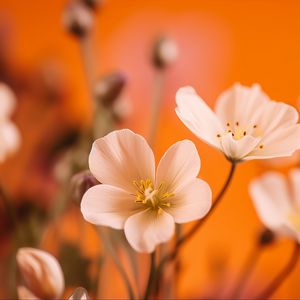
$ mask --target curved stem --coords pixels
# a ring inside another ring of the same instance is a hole
[[[281,271],[273,280],[255,299],[268,299],[279,287],[290,274],[293,270],[297,263],[300,253],[300,246],[298,242],[295,242],[293,251],[291,256],[290,259],[287,264]]]
[[[246,262],[242,269],[241,276],[240,275],[238,282],[237,280],[236,286],[231,296],[229,297],[232,299],[238,299],[238,298],[240,294],[255,266],[260,256],[262,248],[260,244],[258,244],[252,251],[248,257]]]
[[[204,217],[196,223],[195,224],[185,235],[182,235],[182,237],[176,241],[174,249],[172,252],[163,257],[157,269],[157,275],[156,279],[159,279],[160,276],[163,268],[166,263],[171,261],[175,259],[178,255],[179,251],[184,244],[194,236],[194,235],[205,222],[212,214],[216,209],[221,200],[229,186],[235,172],[236,166],[236,164],[232,162],[230,171],[228,176],[221,190],[214,201],[210,210],[205,217]]]
[[[145,291],[144,300],[148,300],[151,294],[151,292],[153,288],[155,280],[155,273],[156,269],[155,266],[155,262],[156,252],[154,251],[150,256],[150,267],[148,281],[147,286]]]

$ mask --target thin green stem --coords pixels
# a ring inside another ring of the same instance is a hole
[[[246,283],[256,264],[259,259],[262,252],[263,246],[262,248],[261,244],[257,244],[252,250],[246,261],[246,262],[242,269],[241,274],[236,284],[236,286],[231,296],[229,297],[232,299],[238,299],[239,296]]]
[[[211,209],[205,217],[200,220],[184,235],[182,235],[182,237],[176,241],[174,250],[170,253],[163,257],[158,267],[157,274],[158,274],[156,278],[158,279],[161,275],[161,273],[165,264],[174,260],[177,256],[180,250],[184,244],[191,239],[194,235],[200,228],[205,222],[213,213],[216,209],[221,200],[228,188],[233,178],[236,168],[236,164],[232,162],[230,171],[225,183],[216,198],[212,205]]]
[[[287,264],[281,271],[265,289],[254,299],[269,299],[271,296],[280,286],[286,279],[294,269],[298,261],[300,253],[300,246],[298,242],[295,242],[292,254]]]
[[[144,300],[148,300],[149,299],[154,286],[155,280],[156,266],[155,268],[156,251],[154,251],[154,252],[150,254],[150,267],[148,280],[145,292],[144,299]]]
[[[133,300],[134,299],[136,299],[135,296],[134,292],[132,287],[128,276],[123,266],[117,253],[116,252],[114,247],[110,239],[107,235],[108,234],[104,233],[98,226],[98,231],[105,247],[108,252],[111,256],[127,288],[129,298]]]

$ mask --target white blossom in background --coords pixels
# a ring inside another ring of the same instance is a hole
[[[285,103],[273,101],[263,92],[258,84],[255,84],[251,87],[246,87],[236,83],[233,87],[221,94],[217,100],[216,105],[215,112],[198,96],[192,87],[184,87],[178,90],[176,97],[177,106],[176,113],[181,120],[194,134],[205,142],[222,151],[229,160],[235,162],[254,159],[263,159],[289,156],[293,154],[295,150],[300,149],[300,126],[298,123],[298,113],[295,108]]]
[[[14,123],[10,119],[16,105],[16,100],[14,95],[10,88],[4,83],[0,83],[0,163],[4,161],[7,157],[13,153],[19,148],[20,142],[20,135],[18,130]]]
[[[206,182],[197,178],[200,168],[200,159],[195,146],[191,141],[185,140],[176,143],[168,149],[160,161],[155,173],[155,160],[153,152],[143,137],[127,129],[112,132],[103,138],[95,140],[89,158],[89,167],[91,172],[101,184],[91,188],[84,194],[81,204],[81,210],[85,219],[93,224],[109,226],[116,229],[124,229],[125,235],[131,246],[138,252],[152,252],[158,244],[168,241],[174,233],[174,223],[183,223],[199,219],[205,216],[211,207],[211,190]]]
[[[300,170],[299,168],[291,170],[287,178],[282,174],[278,172],[269,172],[265,174],[251,183],[249,189],[255,208],[260,219],[264,225],[278,235],[290,237],[300,242]]]
[[[22,283],[18,287],[18,295],[19,299],[58,299],[62,296],[64,289],[64,277],[60,265],[54,256],[44,251],[33,248],[20,248],[17,253],[17,263],[21,276]]]

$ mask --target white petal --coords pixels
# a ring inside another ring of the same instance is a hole
[[[227,90],[222,93],[218,98],[216,102],[216,113],[219,118],[223,124],[227,124],[228,122],[232,125],[239,121],[240,126],[244,127],[251,126],[255,125],[256,121],[260,114],[260,109],[264,103],[268,101],[267,95],[263,92],[258,84],[255,84],[251,87],[247,87],[237,83]]]
[[[176,101],[177,105],[176,112],[178,116],[185,125],[188,128],[198,137],[209,144],[219,149],[220,149],[220,143],[218,139],[217,135],[223,133],[223,128],[215,114],[205,102],[200,98],[192,87],[185,87],[179,89],[176,94]]]
[[[126,237],[131,246],[138,252],[149,253],[154,251],[156,246],[161,243],[168,241],[174,233],[175,226],[173,217],[167,213],[163,211],[159,214],[156,212],[149,209],[138,213],[128,218],[125,224],[125,228],[124,228]]]
[[[242,160],[256,147],[260,140],[261,139],[248,135],[247,135],[238,140],[236,140],[233,138],[231,133],[228,133],[221,138],[221,141],[222,149],[226,157],[231,160],[237,161]]]
[[[253,151],[249,154],[246,160],[255,159],[262,159],[280,157],[291,156],[296,150],[300,149],[300,124],[296,124],[291,126],[278,129],[265,137],[260,141],[260,145],[264,145],[262,149],[258,147]]]
[[[157,176],[156,178],[157,186],[163,182],[167,184],[167,191],[174,192],[188,181],[195,178],[198,174],[200,169],[200,158],[194,143],[188,140],[184,140],[176,143],[167,150],[162,158],[159,163],[157,170]]]
[[[291,182],[292,195],[295,205],[299,207],[297,208],[300,208],[300,168],[294,168],[296,169],[292,169],[289,173],[289,178]]]
[[[69,300],[87,300],[89,299],[88,294],[86,290],[87,289],[81,288],[83,287],[80,287],[76,288],[72,294],[68,299]]]
[[[291,201],[286,182],[284,176],[279,173],[273,172],[269,172],[264,175],[260,178],[251,182],[249,190],[255,207],[259,217],[262,222],[269,228],[277,232],[281,230],[285,226],[288,214],[291,212]]]
[[[200,219],[206,215],[210,209],[212,204],[212,193],[210,188],[208,184],[204,181],[200,179],[194,179],[181,188],[175,195],[174,197],[170,198],[171,207],[166,209],[167,212],[172,215],[176,223],[183,223],[192,221]]]
[[[109,226],[116,229],[122,229],[127,218],[131,215],[135,213],[139,208],[138,204],[135,203],[135,197],[128,192],[116,187],[103,184],[94,186],[87,191],[84,195],[82,199],[81,206],[81,211],[85,219],[90,222],[97,225],[102,225]]]
[[[38,297],[31,293],[31,291],[25,287],[21,285],[17,287],[17,291],[18,297],[19,300],[41,300]]]
[[[93,145],[89,158],[89,166],[91,171],[97,180],[102,183],[120,187],[126,190],[134,192],[135,190],[133,183],[134,180],[146,179],[149,178],[154,182],[155,166],[155,162],[153,153],[146,141],[143,137],[127,129],[115,131],[95,141]]]

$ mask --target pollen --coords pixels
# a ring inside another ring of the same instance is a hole
[[[166,184],[162,183],[156,189],[151,179],[148,178],[144,180],[134,180],[133,183],[136,189],[136,193],[134,194],[135,198],[135,203],[142,205],[147,209],[151,209],[155,211],[159,214],[161,214],[165,208],[173,206],[169,199],[175,196],[175,194],[167,190]]]

